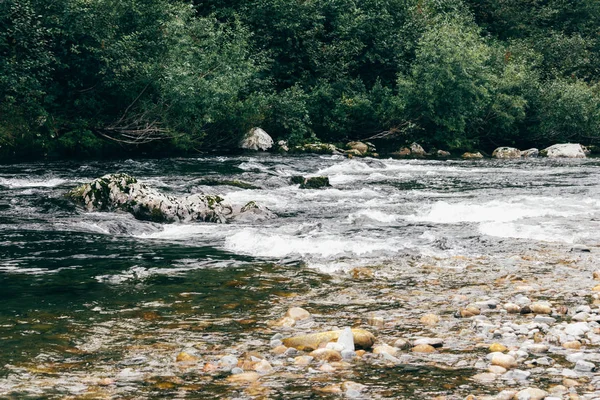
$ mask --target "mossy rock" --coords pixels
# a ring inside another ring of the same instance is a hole
[[[237,180],[225,180],[209,179],[205,179],[198,182],[200,185],[211,186],[228,186],[237,187],[243,189],[261,189],[261,187],[256,186],[249,183]]]
[[[330,187],[329,178],[324,176],[316,177],[312,177],[306,178],[302,176],[294,176],[290,179],[292,184],[299,184],[301,189],[316,189],[326,187]]]

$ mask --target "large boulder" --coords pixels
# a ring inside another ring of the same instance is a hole
[[[518,149],[510,147],[498,147],[493,151],[492,156],[493,158],[502,159],[512,159],[521,158],[522,154],[522,152]]]
[[[563,144],[557,144],[549,147],[541,151],[540,154],[549,158],[586,158],[586,150],[581,144],[569,143]]]
[[[365,155],[369,152],[369,148],[367,144],[362,142],[357,141],[353,141],[346,144],[346,148],[349,150],[354,150],[358,151],[361,155]]]
[[[269,149],[273,146],[273,140],[263,129],[259,128],[253,128],[247,133],[241,141],[239,146],[243,149],[252,150],[260,150],[265,151]]]
[[[159,222],[183,222],[200,221],[224,223],[234,219],[249,220],[253,221],[270,218],[274,216],[269,210],[252,202],[242,206],[229,205],[221,196],[196,194],[180,197],[171,196],[149,187],[126,174],[109,174],[69,191],[68,195],[72,200],[81,205],[88,211],[123,211],[130,212],[138,219]]]
[[[293,337],[287,338],[282,340],[283,344],[288,347],[292,347],[302,351],[312,351],[327,343],[337,341],[344,332],[344,330],[338,330],[334,331],[328,331]],[[374,335],[370,332],[363,329],[352,329],[353,338],[355,347],[361,349],[368,349],[372,347],[375,341]]]

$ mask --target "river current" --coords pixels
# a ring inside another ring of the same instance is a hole
[[[266,350],[274,333],[266,322],[282,316],[287,308],[298,303],[312,311],[319,328],[364,325],[366,313],[402,308],[382,300],[379,284],[345,279],[363,268],[373,268],[399,295],[419,285],[420,279],[409,272],[419,263],[430,263],[451,281],[454,273],[465,273],[461,259],[478,259],[511,269],[515,255],[552,251],[566,254],[573,245],[596,246],[600,241],[600,162],[596,160],[516,160],[441,161],[376,159],[348,159],[338,156],[300,156],[254,155],[148,160],[25,163],[0,166],[0,396],[65,397],[92,393],[99,397],[161,398],[165,397],[244,398],[257,395],[222,384],[217,376],[179,368],[173,360],[179,351],[193,348],[205,361],[224,352],[240,355],[254,348]],[[233,204],[255,201],[270,208],[278,218],[258,223],[209,224],[162,224],[140,221],[125,213],[86,212],[65,199],[66,191],[107,173],[125,172],[158,189],[176,195],[196,193],[218,194]],[[426,398],[414,394],[423,388],[418,370],[411,378],[416,387],[405,382],[406,371],[380,370],[377,379],[362,366],[353,371],[353,378],[375,386],[369,397],[384,398]],[[264,379],[271,398],[313,398],[317,384],[283,376]],[[305,191],[289,183],[293,175],[328,176],[332,187]],[[439,380],[450,383],[444,392],[451,396],[471,389],[460,377],[441,371]],[[249,190],[225,184],[233,179],[253,185]],[[304,374],[286,367],[286,374]]]

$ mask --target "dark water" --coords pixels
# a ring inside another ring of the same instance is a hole
[[[332,157],[294,157],[259,156],[247,157],[121,161],[117,162],[16,164],[0,166],[0,339],[0,396],[81,396],[148,398],[179,397],[232,397],[314,398],[322,396],[313,390],[317,381],[305,381],[302,371],[281,367],[282,374],[266,378],[267,392],[247,393],[226,385],[220,377],[178,367],[172,360],[179,351],[194,347],[208,359],[224,352],[242,353],[255,348],[266,350],[273,332],[265,322],[280,317],[296,300],[312,310],[319,327],[357,325],[375,305],[339,296],[349,284],[344,275],[357,266],[387,266],[380,271],[399,293],[418,284],[418,278],[405,275],[411,261],[425,256],[440,260],[456,257],[490,257],[547,246],[567,249],[571,244],[599,244],[600,197],[599,164],[596,160],[443,162],[379,160],[348,160]],[[200,192],[219,193],[235,204],[255,200],[273,209],[279,218],[260,224],[214,224],[166,225],[138,221],[123,213],[86,213],[63,197],[67,190],[106,173],[126,172],[155,187],[177,195]],[[453,372],[424,367],[394,368],[359,365],[347,374],[354,379],[373,386],[377,398],[427,396],[423,381],[439,380],[434,393],[458,394],[469,373],[458,369]],[[288,184],[290,175],[328,175],[333,187],[322,190],[302,190]],[[240,180],[260,188],[251,190],[215,184],[215,180]],[[378,296],[378,286],[365,284],[364,290]],[[379,309],[399,307],[396,303],[378,302]],[[106,378],[115,381],[105,388],[96,381]],[[331,321],[327,313],[346,319]]]

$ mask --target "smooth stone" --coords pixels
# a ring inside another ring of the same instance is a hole
[[[424,156],[427,154],[426,153],[422,146],[415,142],[413,142],[410,146],[411,155],[416,156]]]
[[[349,142],[346,144],[346,148],[350,150],[356,150],[358,153],[358,155],[365,155],[369,150],[368,145],[362,142],[356,141],[351,141],[353,142]]]
[[[242,368],[236,367],[231,370],[231,374],[240,374],[244,372],[244,370]]]
[[[218,365],[221,368],[226,370],[230,370],[237,366],[238,364],[238,359],[234,356],[228,355],[223,357],[219,360]]]
[[[319,367],[318,370],[322,372],[330,373],[335,372],[335,367],[334,367],[328,363],[325,363]]]
[[[270,346],[274,348],[276,348],[282,346],[282,341],[278,339],[274,340],[271,340],[270,342]],[[285,347],[284,345],[283,347]]]
[[[336,342],[330,342],[324,347],[327,349],[334,350],[340,352],[344,350],[344,346]]]
[[[328,349],[324,348],[326,349],[319,349],[312,351],[309,355],[315,359],[320,360],[324,360],[330,362],[337,361],[341,361],[342,359],[341,353],[335,350]]]
[[[600,280],[600,270],[597,270],[593,272],[593,279],[596,280]]]
[[[509,369],[516,367],[517,363],[516,364],[516,359],[512,356],[507,354],[499,353],[491,353],[491,364],[500,366],[504,368]]]
[[[378,345],[373,347],[373,351],[372,349],[373,354],[379,354],[386,353],[392,356],[396,356],[398,352],[398,348],[384,344],[380,345]]]
[[[584,322],[588,320],[590,317],[590,315],[586,312],[580,312],[574,315],[573,315],[571,319],[575,321],[580,321]]]
[[[338,330],[336,331],[330,331],[311,334],[287,338],[282,341],[285,346],[295,348],[302,351],[308,351],[318,349],[320,344],[338,340],[339,336],[343,333],[343,330]],[[373,334],[363,329],[352,329],[355,348],[370,349],[376,340]]]
[[[272,147],[274,143],[273,139],[261,128],[255,127],[250,130],[239,143],[239,147],[243,149],[252,150],[260,150],[265,151]]]
[[[516,393],[514,397],[515,400],[543,400],[549,394],[545,391],[537,388],[527,388]]]
[[[524,158],[535,158],[539,156],[539,149],[535,148],[530,148],[532,149],[523,150],[521,153],[521,157]]]
[[[438,150],[436,153],[437,156],[440,157],[450,157],[451,155],[451,153],[447,151],[443,150]]]
[[[342,383],[341,387],[343,391],[356,390],[354,391],[360,392],[364,391],[366,389],[366,385],[351,381],[346,381]]]
[[[555,323],[556,323],[556,319],[547,315],[546,315],[539,314],[534,317],[534,322],[544,323],[545,324],[551,325]]]
[[[280,345],[275,347],[271,350],[273,354],[278,355],[284,354],[288,348],[286,346]]]
[[[512,400],[516,394],[517,392],[514,390],[502,390],[501,392],[497,394],[494,398],[494,400]]]
[[[419,353],[432,353],[436,351],[434,347],[430,345],[426,344],[422,344],[415,346],[412,348],[412,352]]]
[[[343,350],[341,353],[342,358],[345,360],[351,360],[356,357],[357,357],[357,355],[356,351],[352,350]]]
[[[306,310],[302,308],[298,307],[291,307],[287,312],[285,316],[290,318],[294,320],[295,321],[299,321],[311,318],[311,314]]]
[[[588,247],[584,245],[578,244],[574,245],[573,245],[570,251],[573,252],[591,252],[591,249]]]
[[[383,318],[382,317],[374,316],[370,316],[367,320],[367,324],[375,328],[379,329],[383,328],[385,323]]]

